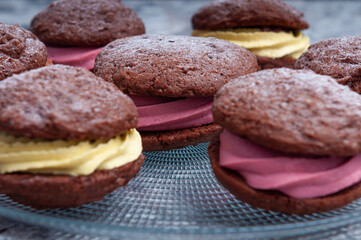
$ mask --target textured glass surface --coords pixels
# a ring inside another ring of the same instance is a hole
[[[84,205],[76,208],[45,210],[36,210],[13,202],[6,195],[0,195],[0,215],[28,223],[50,227],[75,233],[83,233],[103,236],[133,238],[156,237],[174,238],[187,236],[187,238],[206,239],[219,238],[221,234],[231,238],[248,237],[277,237],[297,236],[334,229],[349,224],[357,222],[361,214],[361,201],[357,201],[339,210],[318,214],[300,216],[283,214],[250,207],[249,205],[239,201],[217,182],[212,171],[207,154],[207,143],[182,149],[165,152],[156,152],[146,153],[147,158],[137,178],[132,180],[126,187],[121,188],[110,194],[102,201]]]

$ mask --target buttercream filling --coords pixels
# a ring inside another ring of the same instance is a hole
[[[134,128],[121,135],[108,140],[84,141],[66,141],[60,140],[54,141],[50,141],[39,139],[32,139],[24,137],[18,137],[2,132],[0,134],[0,173],[24,172],[35,173],[42,173],[68,175],[76,176],[83,175],[88,175],[97,170],[108,170],[116,168],[138,159],[142,151],[141,136]]]
[[[175,98],[157,97],[153,96],[149,97],[137,96],[131,96],[137,107],[138,113],[138,125],[137,129],[140,131],[161,131],[181,129],[196,127],[212,123],[213,119],[211,111],[213,101],[213,97],[203,97],[181,98]]]
[[[72,66],[79,67],[89,70],[93,70],[96,57],[102,48],[103,47],[92,48],[94,47],[57,47],[47,46],[48,54],[48,58],[52,60],[54,64],[59,64],[68,65]]]
[[[234,43],[251,51],[256,55],[266,57],[273,58],[290,57],[295,59],[299,58],[302,53],[306,51],[310,44],[308,37],[299,32],[295,33],[291,32],[282,32],[264,31],[254,28],[243,28],[239,29],[234,29],[213,31],[201,30],[194,30],[192,33],[193,36],[206,37],[213,37],[225,40]]]
[[[220,137],[220,142],[219,163],[222,167],[236,171],[244,178],[249,186],[256,189],[265,190],[277,190],[291,197],[299,199],[322,197],[338,192],[361,181],[361,154],[349,158],[343,157],[317,157],[301,156],[282,153],[261,147],[245,139],[224,130]]]

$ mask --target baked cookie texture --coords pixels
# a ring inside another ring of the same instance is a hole
[[[49,45],[68,46],[85,46],[93,47],[102,46],[116,39],[145,33],[145,28],[142,21],[133,10],[124,5],[121,0],[60,0],[52,3],[46,8],[35,16],[31,22],[30,30],[44,42]]]
[[[221,86],[235,77],[256,71],[258,67],[255,55],[248,51],[234,44],[214,38],[199,38],[187,36],[144,35],[116,40],[106,46],[98,55],[95,62],[94,73],[107,81],[112,82],[121,90],[126,94],[148,96],[181,97],[213,96]]]
[[[296,61],[297,60],[289,57],[277,58],[261,57],[257,57],[259,66],[259,70],[271,69],[276,68],[280,68],[284,67],[292,69],[294,68],[294,65]]]
[[[189,97],[204,97],[213,96],[221,86],[238,76],[257,71],[258,67],[255,55],[248,51],[234,44],[213,38],[199,38],[187,36],[144,35],[115,40],[106,46],[97,56],[94,69],[94,73],[107,81],[112,82],[126,94],[142,96],[156,96],[180,98]],[[202,126],[176,130],[152,131],[141,131],[144,151],[160,151],[183,147],[209,141],[213,135],[219,132],[221,128],[213,123]]]
[[[337,38],[321,41],[310,46],[306,52],[302,54],[295,64],[295,67],[299,69],[305,68],[306,69],[310,69],[319,74],[328,75],[336,79],[338,83],[349,86],[353,90],[361,94],[361,36],[351,36],[347,37]]]
[[[35,138],[52,139],[79,140],[108,139],[121,134],[129,129],[137,127],[137,114],[135,105],[130,98],[121,92],[112,84],[107,82],[84,69],[60,65],[54,65],[41,68],[10,77],[0,84],[0,130],[12,134]]]
[[[288,29],[305,29],[310,27],[304,18],[304,14],[293,7],[280,0],[217,0],[209,3],[197,11],[192,18],[192,24],[194,29],[205,30],[214,30],[227,28],[244,27],[258,27],[265,26],[278,27]]]
[[[280,68],[284,67],[292,69],[294,68],[294,65],[296,61],[296,59],[289,57],[275,58],[271,58],[267,57],[257,56],[257,60],[259,65],[259,70],[262,70],[276,68]]]
[[[151,132],[153,131],[147,132],[145,131],[141,132],[142,138],[143,149],[145,152],[154,151],[165,151],[177,148],[182,148],[191,145],[196,145],[203,142],[208,142],[212,140],[214,136],[218,134],[222,129],[219,125],[215,124],[211,124],[203,126],[185,129],[165,131]]]
[[[14,74],[20,73],[29,70],[45,66],[48,57],[46,48],[44,44],[32,33],[24,29],[18,25],[14,25],[2,23],[0,23],[0,81]]]
[[[133,178],[137,175],[145,158],[142,154],[137,160],[117,168],[109,170],[104,170],[96,171],[90,175],[76,177],[63,175],[55,175],[22,173],[0,174],[0,192],[7,195],[14,200],[23,204],[29,205],[37,209],[75,207],[90,202],[103,200],[104,196],[119,187],[124,186]]]
[[[339,208],[361,197],[361,183],[356,184],[337,193],[323,197],[304,199],[298,199],[292,198],[278,191],[264,190],[258,190],[248,186],[243,177],[231,170],[224,168],[219,165],[219,149],[220,145],[219,141],[219,137],[215,137],[211,142],[208,148],[208,151],[212,167],[217,180],[233,194],[239,199],[252,205],[252,206],[274,211],[279,211],[285,213],[302,215],[323,212]]]
[[[260,70],[265,69],[284,67],[293,68],[296,60],[302,52],[306,50],[309,43],[309,38],[299,32],[310,27],[305,19],[304,14],[300,11],[280,0],[215,0],[200,8],[192,17],[193,36],[208,37],[215,37],[235,43],[252,51],[256,54]]]
[[[359,118],[361,114],[361,96],[347,87],[339,84],[331,77],[317,74],[310,70],[303,69],[299,70],[284,68],[278,68],[261,71],[237,78],[226,85],[216,94],[212,110],[215,123],[221,125],[224,129],[224,134],[234,134],[244,141],[265,147],[265,153],[254,153],[240,142],[240,152],[227,149],[227,141],[220,142],[226,139],[225,135],[216,136],[211,142],[208,149],[211,164],[216,177],[220,183],[239,199],[256,207],[291,214],[309,214],[327,211],[339,208],[361,197],[361,184],[356,176],[352,182],[344,187],[336,188],[328,194],[298,196],[286,193],[291,189],[300,191],[319,190],[323,187],[327,188],[337,174],[345,174],[343,167],[359,157],[361,150]],[[273,169],[262,169],[262,166],[254,166],[261,171],[252,174],[250,168],[253,156],[262,156],[281,164]],[[330,162],[336,156],[344,156],[338,164],[333,167],[314,172],[310,170],[318,164],[324,164],[318,159],[325,159]],[[277,186],[277,181],[297,184],[291,185]],[[296,168],[292,169],[291,164],[301,164]],[[308,159],[308,163],[301,166],[303,160]],[[357,169],[348,171],[357,175]],[[329,174],[327,178],[321,180],[325,174]],[[267,186],[267,180],[274,183]],[[274,152],[268,149],[279,151]]]
[[[135,105],[130,98],[118,90],[114,84],[107,82],[84,69],[60,65],[52,65],[12,76],[0,82],[0,131],[12,134],[1,140],[11,147],[9,151],[14,158],[21,156],[21,151],[26,151],[27,160],[18,159],[20,167],[27,164],[30,169],[17,170],[19,166],[5,168],[10,163],[3,160],[0,164],[5,164],[0,175],[0,192],[19,202],[39,208],[73,207],[93,201],[101,200],[105,195],[118,187],[123,186],[138,173],[145,157],[141,153],[141,140],[130,143],[140,145],[132,147],[141,154],[133,159],[124,160],[124,165],[111,165],[99,169],[99,161],[106,156],[103,160],[107,161],[113,157],[118,158],[126,157],[134,153],[121,150],[123,145],[113,145],[109,148],[104,147],[115,137],[123,139],[122,143],[126,142],[127,135],[121,135],[137,126],[137,114]],[[67,174],[67,169],[75,168],[87,167],[92,169],[89,174],[81,172],[77,175],[73,173]],[[94,144],[95,148],[78,148],[85,142]],[[42,159],[31,159],[32,153],[38,154]],[[25,146],[27,150],[17,149],[21,144]],[[7,149],[3,150],[2,154],[7,154]],[[44,172],[39,160],[45,167]],[[88,166],[91,159],[93,165]],[[99,139],[99,145],[95,144]],[[54,159],[59,162],[55,164]]]
[[[339,84],[331,77],[317,74],[309,70],[295,70],[284,68],[266,70],[240,77],[226,85],[216,94],[213,109],[214,122],[222,126],[234,134],[242,136],[260,145],[277,151],[307,155],[317,155],[352,156],[361,152],[361,126],[359,122],[361,115],[361,96],[347,87]]]

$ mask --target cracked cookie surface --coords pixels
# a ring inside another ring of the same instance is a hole
[[[349,86],[353,90],[361,94],[361,36],[355,36],[353,37],[349,37],[337,38],[321,41],[310,46],[308,50],[304,53],[301,56],[295,63],[295,67],[299,69],[310,69],[319,74],[328,75],[336,79],[341,84]]]
[[[136,127],[138,118],[136,107],[130,98],[117,89],[115,85],[107,82],[84,69],[61,65],[52,65],[12,76],[0,82],[0,130],[13,134],[29,137],[48,139],[83,140],[108,139],[121,134],[126,131]]]
[[[330,156],[352,156],[361,152],[361,125],[359,120],[361,116],[361,96],[347,87],[339,84],[331,77],[317,74],[310,70],[294,70],[285,68],[264,70],[238,78],[227,84],[216,94],[213,106],[214,121],[234,134],[245,137],[253,142],[268,148],[282,152],[307,155]]]
[[[24,29],[18,25],[15,25],[0,23],[0,81],[14,74],[20,73],[28,70],[40,67],[45,66],[47,59],[47,51],[45,45],[32,33]]]
[[[184,97],[209,96],[213,96],[222,85],[234,78],[249,73],[257,71],[258,65],[255,55],[249,51],[232,43],[213,38],[203,38],[187,36],[147,35],[143,35],[116,40],[106,46],[99,54],[96,59],[94,69],[94,73],[108,81],[115,83],[126,94],[145,96]]]
[[[61,0],[52,3],[33,18],[31,22],[30,30],[34,33],[44,42],[49,45],[68,46],[84,46],[93,47],[102,46],[116,39],[129,36],[137,35],[145,33],[145,28],[142,21],[132,9],[124,5],[121,0]]]

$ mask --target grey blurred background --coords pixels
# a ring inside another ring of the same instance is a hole
[[[335,37],[351,35],[361,35],[361,1],[357,0],[334,0],[330,1],[322,0],[287,0],[285,1],[294,6],[305,13],[305,17],[310,24],[310,28],[303,32],[310,37],[312,43],[325,39]],[[190,19],[197,9],[210,1],[206,0],[122,0],[125,4],[134,9],[143,20],[146,26],[147,33],[180,34],[190,35],[191,31]],[[9,23],[17,23],[28,29],[31,20],[34,15],[49,4],[52,0],[0,0],[0,22]]]

